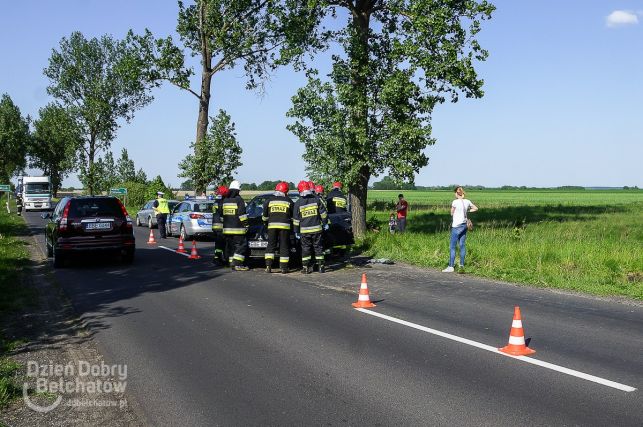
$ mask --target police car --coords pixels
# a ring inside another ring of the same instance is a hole
[[[168,216],[166,224],[166,231],[168,236],[180,236],[185,240],[189,240],[196,236],[205,237],[210,237],[214,235],[212,228],[212,209],[215,201],[210,198],[199,198],[185,200],[175,206]]]

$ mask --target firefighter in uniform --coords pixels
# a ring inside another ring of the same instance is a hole
[[[265,254],[266,272],[270,274],[275,254],[275,250],[278,243],[279,249],[279,261],[281,273],[288,273],[290,246],[290,232],[293,214],[293,210],[294,202],[287,196],[289,189],[287,182],[279,182],[276,187],[274,195],[270,197],[264,202],[262,218],[263,222],[267,224],[268,234],[268,243]]]
[[[246,213],[245,202],[239,194],[240,189],[240,185],[239,181],[235,180],[230,184],[227,196],[222,200],[223,234],[226,240],[226,251],[231,267],[233,271],[247,271],[248,267],[243,265],[245,260],[245,256],[247,251],[247,239],[246,234],[248,221],[248,217]]]
[[[319,272],[323,273],[325,269],[324,264],[324,256],[322,244],[322,233],[324,229],[328,229],[326,208],[322,202],[313,193],[310,189],[309,183],[301,180],[298,186],[298,190],[301,196],[295,203],[293,217],[293,224],[295,229],[296,237],[301,240],[302,254],[302,273],[307,274],[312,273],[312,267],[311,263],[313,254],[319,265]]]
[[[222,216],[223,204],[223,200],[227,195],[229,189],[225,186],[220,186],[217,188],[215,200],[212,207],[213,216],[212,221],[212,228],[214,235],[215,248],[214,253],[213,263],[224,265],[228,262],[228,258],[225,252],[226,243],[223,234],[223,220]]]
[[[159,191],[157,193],[157,200],[154,201],[153,205],[153,209],[155,213],[156,217],[157,224],[161,238],[164,239],[166,238],[166,222],[168,214],[170,213],[169,208],[168,201],[163,197],[164,193]]]
[[[333,188],[329,193],[326,198],[326,203],[328,210],[328,214],[337,213],[343,213],[347,212],[347,208],[348,204],[347,198],[341,190],[342,186],[342,182],[336,182],[333,184]]]

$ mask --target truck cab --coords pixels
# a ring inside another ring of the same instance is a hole
[[[34,177],[28,176],[24,176],[22,179],[22,191],[21,193],[23,204],[25,211],[34,210],[49,210],[52,208],[51,195],[50,178],[47,176]]]

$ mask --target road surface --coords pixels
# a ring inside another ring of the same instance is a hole
[[[260,267],[245,273],[211,268],[212,243],[198,241],[201,260],[194,261],[170,251],[147,245],[148,228],[135,228],[137,248],[135,264],[125,267],[116,259],[84,259],[54,273],[80,315],[88,323],[107,363],[128,365],[128,392],[149,425],[513,425],[552,425],[643,426],[643,308],[638,305],[528,288],[401,266],[383,266],[367,270],[372,299],[380,301],[372,311],[388,317],[378,317],[353,309],[362,270],[342,270],[314,276],[266,274]],[[507,343],[514,305],[520,305],[530,347],[538,351],[530,359],[552,364],[540,366],[490,351]],[[43,221],[36,212],[25,216],[41,246]],[[160,245],[176,248],[177,239],[159,240]],[[559,371],[566,369],[592,376],[593,380]]]

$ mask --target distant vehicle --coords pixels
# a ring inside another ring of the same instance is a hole
[[[215,234],[212,229],[212,209],[215,202],[206,198],[202,198],[198,197],[181,202],[173,208],[168,216],[166,224],[166,234],[169,236],[181,236],[185,241],[197,236],[206,237],[211,237]]]
[[[265,252],[267,245],[267,230],[262,220],[263,208],[264,202],[274,193],[267,193],[256,196],[247,203],[246,209],[248,216],[249,225],[247,234],[249,253],[249,258],[264,258]],[[331,214],[328,215],[329,223],[329,230],[324,231],[324,249],[331,249],[331,255],[335,255],[340,251],[337,246],[346,246],[354,244],[354,239],[352,231],[352,224],[350,211],[345,213]],[[294,230],[292,230],[290,236],[291,264],[298,264],[301,260],[301,246],[299,241],[295,237]],[[288,195],[295,203],[300,196],[298,192],[289,192]]]
[[[154,200],[150,200],[138,211],[136,215],[135,222],[137,226],[141,226],[144,224],[149,228],[157,228],[156,214],[153,207]],[[180,203],[179,201],[175,200],[168,200],[168,205],[170,213],[174,207]]]
[[[23,205],[25,211],[34,210],[48,210],[52,208],[50,184],[50,177],[46,176],[33,177],[31,176],[23,176],[19,181],[20,193],[22,197]]]
[[[53,257],[54,268],[63,267],[66,261],[74,255],[82,252],[105,251],[120,253],[124,263],[133,263],[135,251],[135,241],[131,219],[120,200],[110,196],[81,196],[79,197],[63,197],[51,213],[45,213],[40,216],[44,219],[49,219],[45,229],[45,237],[48,257]]]

